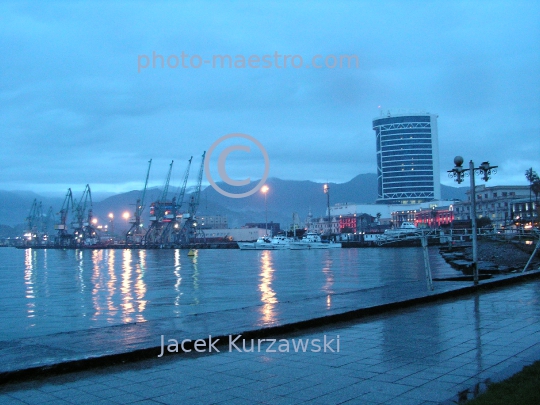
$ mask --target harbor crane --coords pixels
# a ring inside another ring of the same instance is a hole
[[[133,218],[130,220],[131,225],[130,229],[126,232],[126,243],[140,243],[144,237],[143,228],[143,224],[141,220],[141,216],[144,210],[145,206],[145,198],[148,184],[149,176],[152,160],[151,158],[148,163],[148,168],[144,188],[141,197],[137,200]]]
[[[77,205],[73,210],[75,217],[75,221],[71,223],[74,230],[74,242],[78,245],[95,245],[98,241],[98,233],[94,226],[93,221],[92,199],[90,186],[87,184],[83,192],[82,196]]]
[[[42,222],[43,242],[48,245],[51,231],[54,227],[54,220],[55,214],[52,206],[50,206],[49,209]]]
[[[26,229],[24,236],[25,244],[30,245],[38,245],[42,243],[43,235],[42,231],[43,227],[43,218],[42,203],[41,201],[38,203],[37,199],[34,199],[30,210],[29,215],[26,219],[27,224]]]
[[[183,178],[183,182],[176,195],[173,197],[171,206],[172,210],[164,219],[164,228],[159,242],[167,245],[176,243],[177,234],[181,231],[181,217],[180,210],[183,203],[186,188],[191,164],[193,157],[190,158]]]
[[[200,201],[200,196],[203,173],[206,150],[203,154],[199,171],[195,191],[191,194],[188,213],[183,214],[184,223],[178,238],[179,243],[184,244],[188,244],[193,243],[200,239],[204,240],[205,238],[204,231],[196,226],[198,226],[196,218],[197,211]]]
[[[161,242],[161,238],[165,223],[170,221],[172,217],[172,202],[167,201],[170,179],[174,161],[171,161],[169,169],[161,197],[150,205],[150,226],[143,239],[143,243],[148,246],[158,246]]]
[[[59,213],[60,217],[60,220],[58,224],[56,224],[54,228],[58,231],[55,240],[55,245],[62,246],[69,246],[72,245],[73,235],[69,234],[67,228],[67,222],[68,214],[70,210],[73,206],[73,200],[72,191],[69,187],[66,195],[61,209]]]

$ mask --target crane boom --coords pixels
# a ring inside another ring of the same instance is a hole
[[[84,216],[87,209],[88,201],[90,201],[90,206],[89,211],[91,216],[92,210],[92,201],[91,192],[89,184],[87,184],[79,201],[76,207],[73,208],[74,211],[77,217],[77,227],[82,229],[84,221]]]
[[[189,175],[190,168],[193,157],[192,155],[188,161],[188,165],[185,172],[183,182],[176,199],[176,204],[179,209],[181,207],[183,203]]]
[[[170,180],[173,165],[174,161],[175,160],[171,161],[171,162],[170,166],[166,180],[163,192],[161,197],[160,202],[165,202],[167,198]]]
[[[60,225],[66,226],[67,216],[67,215],[69,211],[70,205],[73,206],[73,199],[72,192],[71,188],[68,188],[68,191],[65,198],[61,209],[59,213],[60,215]]]
[[[150,158],[149,162],[145,183],[142,195],[139,204],[137,204],[136,211],[136,218],[140,218],[144,209],[144,204],[147,187],[148,183],[150,170],[152,161]]]
[[[202,157],[202,159],[199,172],[198,174],[197,183],[196,189],[191,201],[190,206],[191,216],[195,216],[200,200],[200,196],[202,180],[203,175],[204,163],[205,155],[206,151],[204,151]]]

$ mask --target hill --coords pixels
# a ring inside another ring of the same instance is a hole
[[[237,227],[249,222],[264,222],[267,207],[269,221],[279,222],[284,226],[290,225],[293,212],[298,213],[302,221],[310,211],[316,216],[321,215],[326,211],[327,197],[323,190],[323,183],[308,181],[285,180],[276,178],[269,178],[266,183],[269,188],[266,198],[260,191],[246,198],[230,198],[222,195],[209,186],[202,190],[198,215],[222,215],[228,217],[230,227]],[[63,199],[46,198],[30,192],[20,192],[0,191],[0,224],[13,227],[24,223],[34,199],[42,201],[45,213],[51,205],[57,214],[63,204]],[[377,179],[376,174],[360,174],[344,184],[330,183],[330,205],[340,202],[371,203],[376,201]],[[101,225],[110,222],[109,213],[113,213],[115,226],[122,229],[128,226],[127,221],[121,216],[125,211],[132,215],[136,201],[141,196],[141,191],[136,190],[114,195],[93,204],[93,212]],[[442,199],[466,199],[465,187],[458,188],[441,185]],[[143,220],[147,221],[149,203],[159,198],[161,190],[155,188],[147,190]],[[224,190],[237,193],[250,190],[256,183],[234,189],[223,183],[217,183]],[[185,195],[185,202],[189,201],[189,195]],[[171,191],[168,198],[174,197]]]

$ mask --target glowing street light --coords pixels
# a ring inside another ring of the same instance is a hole
[[[108,214],[108,216],[110,219],[110,224],[109,233],[112,237],[112,235],[114,232],[114,215],[112,212]]]
[[[327,199],[328,219],[328,230],[330,236],[332,232],[331,222],[330,205],[330,194],[329,190],[330,188],[328,184],[324,184],[323,189],[324,193],[327,194]]]
[[[266,185],[265,185],[261,188],[261,192],[264,194],[265,200],[265,231],[266,235],[268,235],[268,231],[267,227],[268,223],[267,212],[267,192],[269,191],[269,187]]]

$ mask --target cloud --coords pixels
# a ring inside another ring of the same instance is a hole
[[[529,2],[453,2],[387,1],[380,3],[339,1],[330,3],[316,2],[275,3],[163,2],[57,2],[42,4],[0,3],[0,120],[2,172],[1,189],[39,188],[64,189],[66,184],[94,183],[106,191],[130,187],[142,179],[148,159],[154,158],[152,181],[160,184],[170,160],[185,161],[192,155],[199,156],[216,138],[231,132],[245,132],[263,141],[272,159],[272,176],[293,179],[345,181],[362,172],[375,172],[375,141],[371,123],[380,110],[395,107],[424,109],[438,114],[442,180],[456,153],[473,160],[487,159],[501,167],[495,182],[526,184],[517,173],[531,166],[540,170],[538,135],[540,131],[540,78],[536,72],[540,61],[540,29],[536,20],[540,5]],[[274,68],[262,69],[155,67],[137,72],[137,56],[155,53],[165,56],[186,54],[210,58],[215,54],[244,55],[300,55],[306,63],[315,55],[358,55],[359,69]],[[254,171],[257,162],[241,163]],[[242,169],[230,166],[233,173]]]

